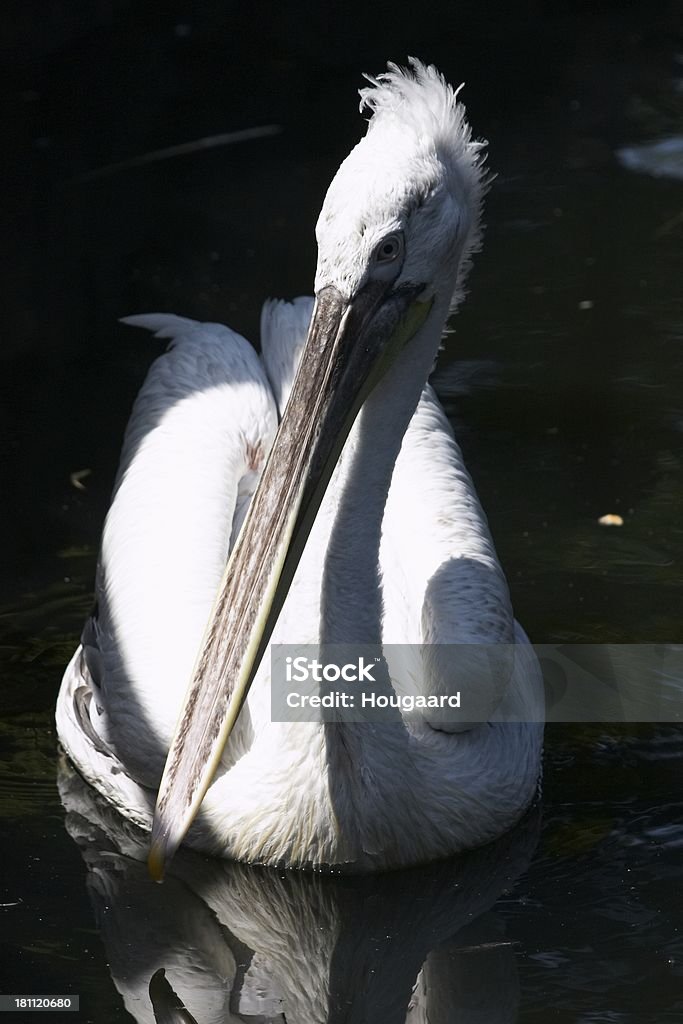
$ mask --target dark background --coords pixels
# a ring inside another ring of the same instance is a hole
[[[159,343],[117,325],[117,318],[132,311],[165,310],[228,323],[257,342],[259,307],[265,296],[310,293],[315,263],[314,224],[324,191],[336,166],[363,130],[355,96],[363,73],[413,54],[437,64],[452,82],[466,81],[464,96],[476,134],[490,140],[490,166],[499,175],[486,210],[489,238],[472,280],[472,298],[464,313],[462,354],[496,359],[528,303],[526,333],[565,334],[556,357],[600,440],[604,418],[619,416],[601,374],[614,360],[615,309],[602,302],[590,316],[568,318],[563,286],[576,288],[576,299],[593,298],[597,282],[622,309],[644,277],[638,255],[623,248],[642,244],[639,220],[651,216],[639,194],[631,211],[613,194],[614,148],[624,141],[660,134],[681,119],[681,98],[673,90],[678,4],[558,2],[460,3],[170,3],[22,0],[3,5],[2,153],[7,169],[0,198],[2,217],[2,343],[3,533],[8,564],[0,575],[0,596],[9,599],[69,574],[57,553],[96,545],[130,402]],[[222,132],[273,124],[281,127],[280,135],[83,180],[88,172],[165,147]],[[510,273],[479,278],[514,246],[516,295],[509,294]],[[563,216],[562,231],[544,240],[537,229]],[[70,473],[88,468],[85,493],[70,484]],[[579,413],[566,386],[566,418],[575,423]],[[518,232],[503,239],[500,227],[515,220]],[[551,261],[557,272],[553,287],[545,279]],[[635,232],[620,240],[629,217]]]

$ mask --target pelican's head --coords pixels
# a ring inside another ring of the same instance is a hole
[[[418,336],[427,338],[433,360],[449,307],[458,298],[469,257],[479,240],[481,199],[485,188],[481,144],[473,142],[458,96],[435,69],[412,60],[412,70],[403,72],[393,65],[362,91],[362,106],[372,111],[368,132],[342,164],[327,193],[317,227],[319,253],[314,312],[294,384],[270,455],[227,567],[166,764],[153,829],[150,868],[158,877],[198,810],[265,651],[335,465],[361,406],[405,346]]]
[[[316,228],[319,253],[315,288],[316,293],[333,286],[348,303],[367,286],[386,285],[386,291],[408,290],[422,302],[435,300],[435,306],[452,305],[459,299],[471,253],[478,247],[481,233],[481,205],[486,186],[482,143],[474,141],[457,93],[436,69],[412,59],[410,72],[390,63],[388,72],[370,80],[370,86],[361,90],[361,110],[372,111],[367,133],[343,162],[329,187]]]

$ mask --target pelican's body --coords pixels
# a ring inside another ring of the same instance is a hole
[[[459,684],[450,644],[517,644],[513,669],[491,696],[479,694],[493,716],[503,720],[470,726],[442,720],[437,713],[406,714],[402,722],[331,724],[271,722],[269,657],[258,658],[244,690],[244,703],[187,840],[203,850],[251,862],[374,870],[420,863],[492,840],[510,827],[532,801],[540,772],[541,688],[535,656],[511,613],[508,592],[483,513],[440,403],[426,383],[453,295],[459,296],[464,265],[477,239],[481,176],[473,143],[459,141],[458,188],[478,190],[443,290],[419,291],[421,321],[363,400],[273,620],[271,643],[366,643],[413,645],[406,670],[424,695],[450,693]],[[232,549],[228,585],[247,587],[248,576],[235,575],[236,541],[271,450],[308,337],[314,337],[322,294],[354,294],[349,268],[333,280],[330,248],[342,251],[346,243],[330,208],[320,216],[332,243],[320,241],[316,312],[312,300],[266,304],[262,318],[261,358],[243,338],[221,326],[161,315],[133,319],[173,341],[167,353],[155,361],[132,411],[114,496],[104,529],[94,616],[64,677],[56,718],[62,744],[83,775],[128,817],[150,828],[156,792],[170,745],[167,773],[172,776],[187,753],[178,715],[196,714],[185,697],[207,623]],[[464,133],[462,114],[442,80],[421,68],[424,104],[449,106]],[[373,125],[390,91],[416,81],[392,71],[376,97]],[[354,187],[360,144],[340,171]],[[244,547],[259,525],[248,516],[239,543]],[[376,256],[382,283],[393,249]],[[304,417],[295,390],[286,415]],[[411,241],[407,232],[403,258],[407,267]],[[401,188],[391,185],[390,198],[402,200]],[[354,236],[362,249],[369,230]],[[391,678],[398,693],[407,682]],[[407,295],[401,282],[391,294]]]

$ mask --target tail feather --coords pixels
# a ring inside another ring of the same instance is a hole
[[[120,318],[120,322],[130,326],[143,328],[155,332],[155,337],[174,339],[180,334],[200,326],[198,322],[189,318],[178,316],[174,314],[160,313],[151,313],[149,314],[140,314],[127,316]]]
[[[272,299],[267,300],[263,307],[261,317],[261,357],[274,392],[281,417],[288,399],[306,339],[314,303],[313,298],[302,296],[290,302]]]

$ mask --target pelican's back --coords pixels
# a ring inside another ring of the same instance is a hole
[[[277,411],[268,380],[255,350],[244,338],[220,324],[201,324],[175,316],[157,314],[127,318],[126,323],[146,328],[171,341],[168,350],[154,362],[137,397],[127,428],[112,502],[104,526],[96,588],[96,613],[84,634],[85,665],[99,692],[90,712],[96,734],[120,757],[130,775],[147,785],[157,785],[176,720],[229,551],[254,490],[277,427]]]

